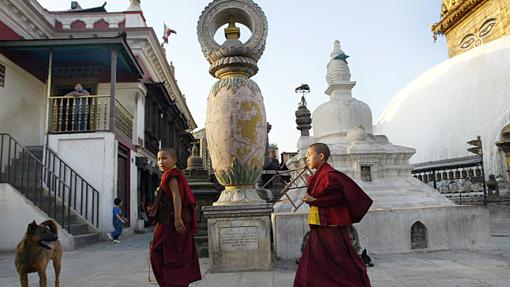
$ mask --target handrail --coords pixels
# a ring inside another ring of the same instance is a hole
[[[62,159],[57,154],[54,150],[47,146],[45,150],[45,165],[56,174],[56,167],[58,167],[58,176],[64,180],[64,182],[69,181],[70,189],[74,191],[73,201],[69,205],[84,218],[88,220],[88,200],[85,201],[85,214],[83,211],[83,200],[78,201],[77,199],[83,199],[83,186],[85,186],[86,194],[90,189],[93,194],[93,198],[97,198],[95,209],[93,206],[91,213],[94,213],[94,208],[96,213],[92,215],[92,219],[99,217],[99,191],[91,184],[80,175]],[[80,198],[76,193],[79,185],[82,191]],[[98,222],[96,222],[96,227],[98,227]],[[78,204],[81,207],[78,209]]]
[[[81,96],[50,96],[49,99],[68,99],[85,98],[108,98],[111,96],[109,95],[85,95]]]
[[[11,136],[5,133],[0,133],[0,182],[5,182],[10,184],[17,189],[37,206],[58,222],[67,230],[71,233],[71,208],[78,199],[76,184],[76,179],[73,184],[72,178],[68,181],[65,176],[58,174],[47,165],[42,162],[32,153]],[[97,227],[99,226],[99,193],[95,190],[89,195],[89,187],[87,186],[85,198],[83,195],[84,189],[81,187],[81,193],[80,202],[85,201],[86,207],[84,213],[82,208],[79,213],[75,203],[73,211],[84,217]],[[89,212],[88,203],[91,196],[91,218],[89,219]]]

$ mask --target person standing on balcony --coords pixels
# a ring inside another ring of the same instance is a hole
[[[73,119],[69,122],[74,122],[73,130],[76,131],[80,130],[81,131],[86,130],[86,120],[85,118],[87,114],[86,108],[88,104],[88,100],[86,97],[90,95],[90,94],[87,90],[83,88],[82,84],[79,82],[75,84],[74,90],[66,94],[65,96],[74,96],[75,98],[73,103],[74,113],[71,113]]]
[[[184,287],[195,281],[201,280],[201,275],[198,256],[193,237],[197,230],[195,209],[196,205],[196,200],[182,172],[176,167],[177,159],[176,151],[170,147],[159,150],[157,157],[159,166],[163,173],[154,204],[150,211],[150,217],[155,219],[158,223],[154,233],[150,249],[150,257],[155,277],[160,287]]]

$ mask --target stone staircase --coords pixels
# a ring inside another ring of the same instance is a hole
[[[208,251],[208,235],[207,222],[198,222],[197,225],[197,233],[194,237],[195,243],[197,247],[197,251],[200,258],[205,258],[209,256]]]
[[[9,183],[41,210],[61,225],[69,233],[73,236],[74,242],[74,248],[77,248],[100,241],[100,233],[94,224],[90,221],[91,215],[87,213],[83,214],[83,205],[81,214],[67,203],[76,201],[69,185],[69,179],[61,178],[56,174],[48,173],[48,167],[43,164],[44,160],[43,157],[44,151],[42,146],[31,146],[26,148],[19,146],[13,150],[12,143],[8,152],[7,149],[5,134],[3,134],[1,140],[3,144],[0,153],[1,162],[0,163],[3,167],[0,171],[0,183]],[[7,152],[9,155],[6,160]]]

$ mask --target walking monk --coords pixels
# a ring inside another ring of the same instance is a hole
[[[352,180],[344,174],[336,170],[327,163],[330,153],[328,146],[321,143],[311,144],[307,151],[307,164],[310,169],[317,169],[316,173],[309,178],[307,191],[302,200],[310,205],[309,223],[310,227],[309,237],[300,260],[293,287],[370,287],[370,283],[365,265],[353,248],[352,241],[349,236],[349,225],[360,221],[373,202],[364,191]]]
[[[163,172],[162,177],[153,208],[151,209],[150,216],[158,222],[154,234],[150,252],[151,263],[158,285],[164,287],[185,287],[190,283],[201,279],[201,275],[198,257],[193,237],[196,232],[195,198],[182,172],[176,168],[177,158],[175,150],[170,148],[165,148],[158,151],[158,165]]]

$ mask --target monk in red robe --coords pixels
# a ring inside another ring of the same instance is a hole
[[[160,185],[156,195],[156,199],[150,214],[158,223],[153,236],[150,253],[151,264],[158,284],[163,287],[184,287],[195,281],[201,280],[199,261],[193,237],[196,232],[196,217],[195,212],[196,200],[182,172],[176,168],[177,157],[175,150],[168,148],[158,151],[158,164],[163,173]]]
[[[344,174],[336,170],[327,163],[330,153],[328,146],[321,143],[311,144],[307,151],[307,164],[310,169],[317,169],[315,174],[309,178],[307,191],[302,200],[310,205],[309,223],[310,227],[309,236],[299,263],[294,282],[294,287],[371,287],[365,264],[352,246],[352,241],[349,236],[349,225],[360,221],[373,202],[368,196],[354,181]]]

